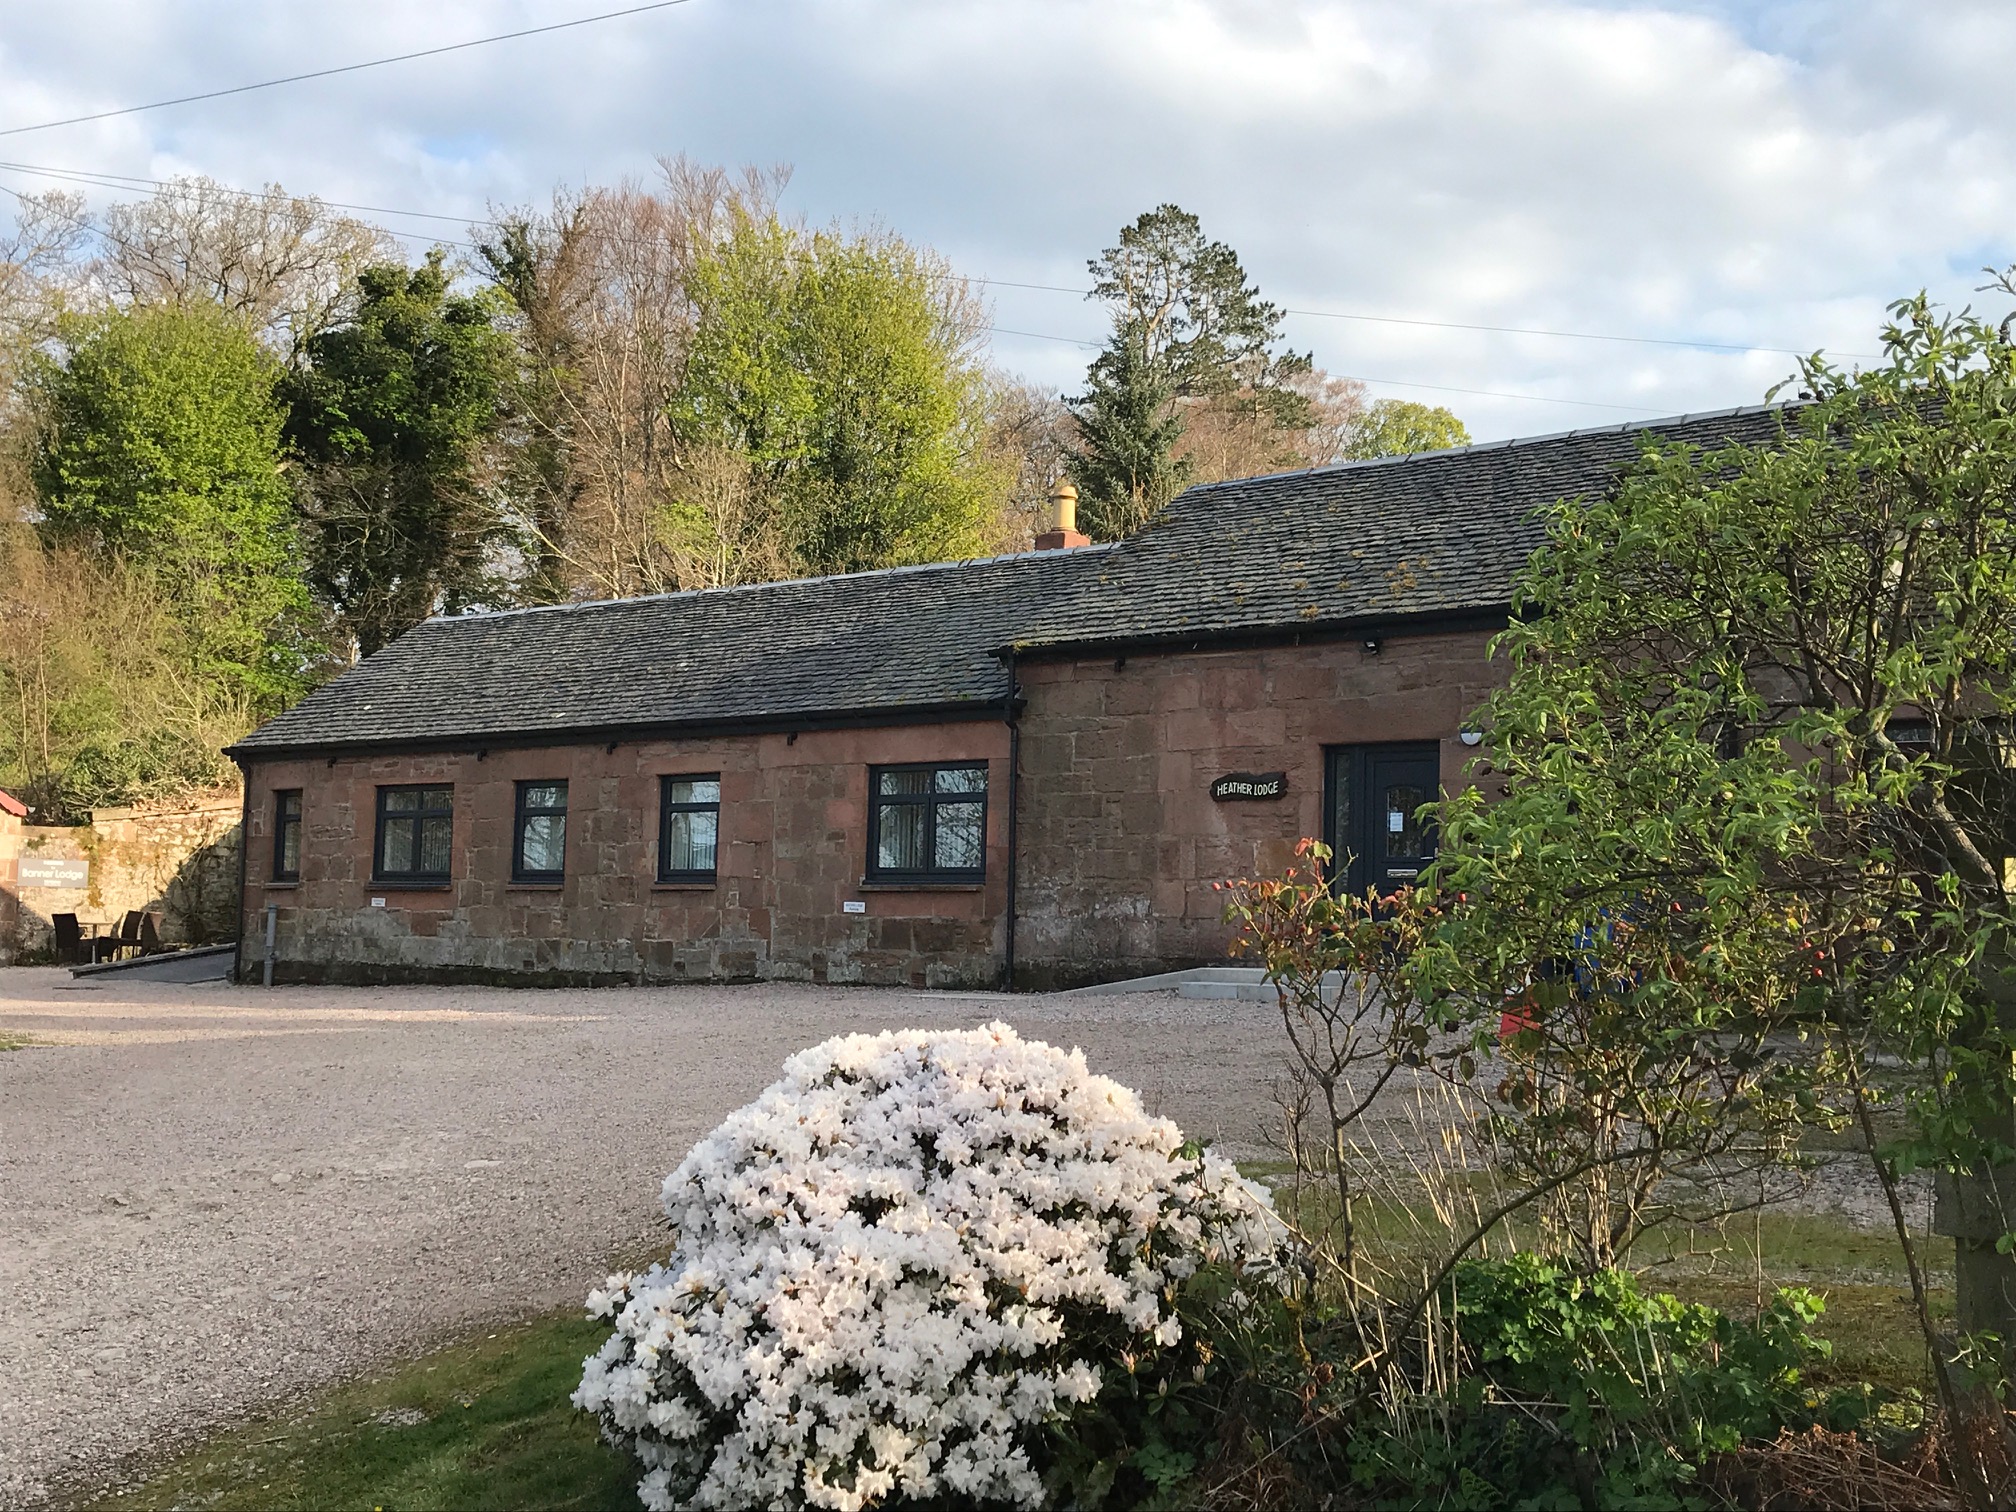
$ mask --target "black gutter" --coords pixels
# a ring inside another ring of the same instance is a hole
[[[252,767],[250,761],[233,754],[232,759],[240,771],[242,792],[237,891],[234,907],[236,923],[232,978],[234,983],[242,982],[246,890],[248,881],[249,819],[252,796]]]
[[[236,762],[242,757],[266,760],[321,756],[332,757],[399,752],[458,752],[604,742],[620,743],[660,739],[677,739],[987,721],[992,718],[992,701],[988,700],[936,705],[895,706],[885,710],[814,714],[749,716],[737,719],[680,721],[610,725],[557,726],[552,729],[372,740],[328,740],[234,745],[224,752]]]
[[[1346,619],[1244,628],[1178,630],[1138,636],[1092,637],[1043,643],[1014,642],[995,650],[1000,658],[1055,659],[1233,649],[1342,640],[1375,634],[1381,638],[1502,629],[1512,621],[1510,607],[1492,610],[1431,611],[1408,615],[1369,615]]]
[[[1009,734],[1010,785],[1008,790],[1004,965],[1004,989],[1013,991],[1015,978],[1018,853],[1018,812],[1020,731],[1016,693],[1016,667],[1013,649],[1007,655],[1007,689],[1004,697],[1003,714]]]

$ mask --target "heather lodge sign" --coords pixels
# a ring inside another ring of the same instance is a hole
[[[1263,773],[1234,773],[1219,777],[1210,786],[1211,797],[1218,802],[1278,799],[1285,794],[1286,772]]]

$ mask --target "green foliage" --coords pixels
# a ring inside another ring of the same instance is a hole
[[[280,465],[281,412],[274,396],[278,370],[248,331],[211,306],[198,304],[107,313],[65,325],[63,357],[42,357],[30,376],[40,423],[31,471],[46,542],[124,560],[145,576],[176,616],[198,697],[235,702],[255,714],[271,714],[305,690],[319,656],[318,619],[298,567],[299,546]]]
[[[1467,428],[1455,414],[1444,408],[1403,400],[1377,400],[1347,425],[1339,459],[1363,460],[1433,451],[1471,444]]]
[[[1786,410],[1770,443],[1703,449],[1648,441],[1642,461],[1609,496],[1565,501],[1545,513],[1549,539],[1521,582],[1518,617],[1498,642],[1512,675],[1482,717],[1503,799],[1463,794],[1446,811],[1439,884],[1479,900],[1467,927],[1452,932],[1439,968],[1511,986],[1537,961],[1566,960],[1619,925],[1656,939],[1619,986],[1649,1040],[1706,1043],[1732,1025],[1753,1025],[1783,1048],[1806,1044],[1811,1085],[1797,1097],[1806,1118],[1860,1123],[1886,1183],[1913,1164],[1981,1174],[2013,1150],[2009,872],[2016,785],[2007,730],[2016,711],[2016,528],[2008,480],[2016,474],[2016,352],[1995,326],[1972,315],[1943,316],[1920,298],[1894,306],[1884,365],[1849,376],[1810,362],[1802,379],[1812,401]],[[1869,1113],[1883,1096],[1864,1073],[1877,1055],[1902,1059],[1906,1135],[1884,1144]],[[1962,1266],[1961,1328],[2016,1336],[2007,1304],[1966,1291],[1980,1267]]]
[[[287,438],[302,468],[297,495],[310,529],[310,579],[366,656],[427,615],[508,599],[510,589],[500,581],[500,555],[512,541],[506,515],[486,473],[486,446],[502,423],[504,385],[511,366],[510,337],[496,325],[502,306],[494,293],[456,294],[438,248],[417,268],[377,265],[359,274],[360,302],[355,318],[308,341],[305,366],[289,380]]]
[[[1196,1426],[1181,1446],[1198,1460],[1184,1487],[1189,1505],[1308,1505],[1328,1495],[1340,1506],[1487,1508],[1663,1507],[1711,1500],[1696,1484],[1714,1454],[1820,1424],[1838,1430],[1863,1427],[1891,1407],[1864,1386],[1823,1389],[1812,1378],[1830,1359],[1831,1346],[1812,1332],[1823,1306],[1811,1292],[1782,1289],[1750,1319],[1642,1290],[1629,1274],[1615,1270],[1580,1272],[1529,1253],[1462,1262],[1439,1291],[1437,1309],[1385,1370],[1365,1371],[1360,1332],[1345,1309],[1321,1306],[1305,1294],[1251,1293],[1240,1307],[1205,1291],[1194,1313],[1210,1365],[1174,1396]],[[1917,1420],[1909,1400],[1896,1403],[1898,1421]]]
[[[1824,1311],[1824,1302],[1810,1290],[1780,1289],[1752,1323],[1664,1294],[1642,1294],[1631,1274],[1611,1268],[1583,1275],[1527,1252],[1498,1261],[1465,1261],[1454,1273],[1450,1294],[1457,1330],[1476,1373],[1470,1378],[1509,1398],[1543,1401],[1559,1408],[1553,1423],[1575,1448],[1591,1452],[1649,1428],[1688,1461],[1847,1409],[1851,1427],[1862,1412],[1860,1392],[1828,1404],[1810,1395],[1806,1373],[1830,1358],[1831,1346],[1808,1332]]]
[[[799,233],[776,219],[738,215],[720,243],[698,260],[688,280],[695,318],[682,385],[669,406],[674,429],[686,447],[739,454],[755,483],[745,507],[770,513],[789,570],[820,574],[954,558],[984,550],[988,509],[1006,484],[985,446],[983,373],[971,349],[976,321],[963,290],[936,260],[891,237]],[[674,532],[705,535],[712,527],[697,499],[675,512]]]

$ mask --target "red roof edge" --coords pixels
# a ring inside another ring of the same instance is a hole
[[[28,813],[28,808],[24,803],[4,791],[0,791],[0,809],[17,817],[25,818]]]

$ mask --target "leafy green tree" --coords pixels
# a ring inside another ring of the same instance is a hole
[[[1703,1053],[1761,1029],[1759,1053],[1782,1057],[1806,1045],[1815,1091],[1834,1090],[1808,1110],[1859,1130],[1891,1208],[1949,1407],[1956,1387],[1936,1335],[1898,1183],[1915,1166],[1947,1172],[1955,1185],[1942,1222],[1957,1235],[1958,1324],[2006,1367],[2016,1327],[2016,1097],[2010,1059],[2016,1023],[2016,868],[2016,349],[1991,322],[1936,312],[1921,297],[1893,307],[1885,364],[1851,376],[1809,361],[1801,380],[1812,401],[1782,412],[1782,435],[1765,445],[1655,446],[1609,496],[1562,502],[1519,591],[1518,614],[1499,642],[1511,675],[1484,715],[1498,802],[1471,792],[1448,805],[1438,887],[1469,898],[1439,963],[1493,1008],[1547,963],[1530,1052],[1548,1055],[1548,1031],[1589,988],[1587,966],[1630,938],[1653,941],[1605,989],[1645,1051]],[[1886,1083],[1898,1115],[1893,1138],[1877,1119]],[[1878,1061],[1907,1068],[1873,1081]]]
[[[296,494],[309,529],[309,580],[332,606],[362,654],[368,655],[429,615],[509,598],[501,568],[514,542],[508,516],[488,474],[489,448],[499,431],[512,355],[511,338],[498,327],[501,295],[455,293],[438,248],[418,268],[378,264],[359,275],[360,302],[355,318],[308,341],[305,364],[288,382],[287,438],[301,467]]]
[[[987,396],[974,348],[979,325],[978,309],[941,263],[892,237],[799,233],[775,218],[736,214],[730,232],[694,266],[688,284],[696,315],[682,383],[669,408],[674,430],[691,453],[738,454],[747,462],[748,486],[736,491],[736,539],[772,538],[791,571],[826,573],[952,558],[982,549],[988,514],[1006,484],[986,443]],[[674,512],[673,532],[715,540],[726,527],[696,496]]]
[[[1081,444],[1071,470],[1080,489],[1088,527],[1107,538],[1137,530],[1175,494],[1187,473],[1177,457],[1188,411],[1210,409],[1215,430],[1228,426],[1283,437],[1308,429],[1316,415],[1304,381],[1313,371],[1309,356],[1277,349],[1284,312],[1259,296],[1232,247],[1205,238],[1196,215],[1165,203],[1123,228],[1118,243],[1088,263],[1094,281],[1091,297],[1107,302],[1113,318],[1112,335],[1088,372],[1087,389],[1071,406],[1080,421]]]
[[[1369,405],[1348,423],[1340,451],[1342,459],[1362,460],[1439,450],[1471,444],[1464,422],[1447,409],[1404,400],[1378,400]]]
[[[273,713],[305,689],[320,654],[318,617],[298,565],[300,546],[281,465],[277,367],[245,327],[212,305],[195,304],[107,313],[64,326],[64,357],[41,359],[30,376],[40,425],[31,471],[45,540],[123,558],[149,578],[186,632],[191,675],[207,697],[223,696],[256,713]]]

